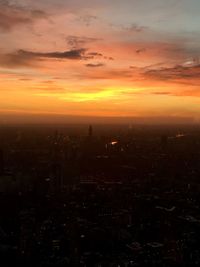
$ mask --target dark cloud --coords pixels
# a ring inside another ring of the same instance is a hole
[[[72,50],[61,52],[35,52],[23,50],[19,50],[17,53],[18,57],[19,56],[30,58],[45,58],[62,59],[86,59],[86,57],[84,55],[86,50],[84,49],[74,49],[76,50]]]
[[[200,75],[200,65],[193,66],[189,67],[181,66],[182,65],[177,65],[177,66],[170,68],[163,68],[155,70],[150,70],[145,72],[145,75],[152,78],[162,80],[176,80],[185,79],[183,80],[192,79],[199,79]]]
[[[18,67],[23,66],[32,67],[36,65],[38,61],[41,61],[45,59],[70,60],[85,60],[89,58],[85,55],[85,49],[79,49],[77,50],[72,50],[61,52],[35,52],[23,50],[18,50],[17,52],[4,55],[0,55],[0,65],[6,67]]]
[[[112,57],[111,57],[104,56],[104,59],[112,61],[115,59]]]
[[[159,95],[171,95],[171,92],[154,92],[150,94]]]
[[[129,66],[130,69],[139,69],[135,66]]]
[[[137,49],[136,52],[138,54],[145,52],[147,50],[144,48],[140,48],[142,49]]]
[[[96,58],[102,58],[103,56],[103,59],[111,61],[115,60],[114,59],[113,57],[105,56],[101,53],[97,52],[90,52],[86,54],[88,55],[87,56],[92,59],[93,57],[93,59]]]
[[[92,52],[88,53],[89,56],[98,57],[102,57],[103,55],[103,54],[96,52]]]
[[[3,31],[7,31],[11,30],[16,27],[21,25],[25,25],[33,23],[35,20],[47,18],[48,16],[44,11],[40,10],[33,10],[23,7],[12,4],[8,1],[0,1],[0,30]]]
[[[91,63],[84,65],[87,67],[93,68],[102,67],[106,65],[102,63],[95,63],[97,64]]]
[[[9,68],[22,67],[30,67],[34,66],[34,62],[22,54],[16,53],[9,53],[11,54],[1,55],[0,56],[0,66]]]
[[[21,78],[18,80],[26,82],[28,81],[32,81],[34,79],[28,78]]]
[[[132,32],[140,33],[143,32],[149,28],[145,26],[141,26],[135,23],[134,22],[131,26],[123,28],[126,30]]]
[[[91,43],[101,40],[102,39],[88,37],[80,36],[67,36],[67,38],[66,39],[69,46],[74,49],[76,48],[76,49],[80,47],[84,47],[83,46],[88,44]]]

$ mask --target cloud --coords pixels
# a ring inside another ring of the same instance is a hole
[[[145,52],[147,50],[144,48],[140,48],[142,49],[137,49],[136,52],[138,54]]]
[[[92,63],[87,64],[84,66],[88,67],[93,68],[102,67],[106,65],[102,63],[94,63],[96,64]]]
[[[50,94],[62,94],[66,93],[66,89],[65,88],[54,85],[50,86],[52,85],[49,85],[45,87],[44,86],[32,87],[33,90],[38,91],[39,91]]]
[[[12,4],[8,1],[0,1],[0,30],[3,31],[9,31],[19,26],[24,25],[30,24],[39,19],[46,19],[48,16],[44,11],[36,9],[30,9]]]
[[[96,57],[102,57],[103,55],[103,54],[96,52],[92,52],[88,53],[89,56]]]
[[[67,36],[66,40],[68,44],[72,49],[76,49],[80,47],[84,47],[83,46],[88,44],[91,43],[101,40],[102,39],[88,37],[82,36],[73,36],[69,35],[71,36]]]
[[[94,15],[89,14],[85,14],[85,15],[80,16],[78,20],[79,21],[85,25],[85,26],[89,26],[95,21],[99,18],[98,17]]]
[[[125,81],[129,80],[130,82],[133,78],[133,72],[126,69],[112,69],[98,68],[97,66],[96,71],[92,71],[88,70],[90,68],[86,68],[87,71],[85,72],[79,73],[77,76],[77,78],[82,79],[97,80],[121,80],[123,79]],[[91,65],[90,67],[92,67]]]
[[[78,49],[76,50],[72,50],[61,52],[37,52],[22,50],[18,50],[17,52],[3,55],[0,55],[0,65],[4,67],[21,67],[19,66],[31,67],[36,66],[36,63],[45,59],[66,60],[85,60],[89,58],[85,55],[85,49]]]
[[[158,62],[160,63],[156,63],[154,64],[148,65],[145,67],[143,68],[147,70],[150,69],[156,69],[154,68],[158,69],[156,68],[163,66],[168,62]]]
[[[167,92],[163,91],[165,92],[159,91],[161,92],[157,91],[159,92],[153,92],[150,94],[159,95],[171,95],[172,93],[171,92]]]
[[[178,65],[171,68],[163,68],[159,69],[149,70],[145,72],[145,75],[152,78],[160,80],[182,80],[184,81],[190,79],[190,80],[199,79],[200,73],[200,65],[192,66],[193,67],[188,67],[180,65]]]
[[[123,27],[123,29],[130,32],[139,33],[143,32],[149,28],[145,26],[141,26],[135,23],[134,22],[131,26],[127,27]]]
[[[23,50],[19,50],[17,53],[19,57],[20,56],[30,58],[45,58],[62,59],[83,59],[87,58],[84,55],[86,50],[84,49],[74,49],[76,50],[72,50],[61,52],[35,52]]]
[[[34,66],[34,62],[28,58],[24,55],[19,53],[9,53],[11,54],[6,54],[0,55],[0,66],[8,68],[25,67],[30,67]]]
[[[101,58],[104,57],[102,58],[109,61],[113,61],[114,59],[114,58],[109,56],[105,56],[101,53],[97,52],[91,52],[87,53],[88,58],[94,59],[95,58]]]

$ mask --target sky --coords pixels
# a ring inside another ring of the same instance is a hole
[[[0,0],[0,120],[8,115],[12,118],[32,116],[61,116],[65,115],[76,116],[119,117],[190,118],[195,121],[200,121],[200,62],[199,58],[200,50],[200,15],[200,0],[98,0],[42,0],[38,1],[28,0]]]

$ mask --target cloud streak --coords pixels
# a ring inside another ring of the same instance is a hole
[[[167,81],[170,80],[183,80],[183,82],[186,80],[194,80],[198,79],[199,81],[200,73],[200,65],[193,66],[189,67],[187,67],[180,65],[178,65],[171,68],[165,68],[150,70],[145,73],[146,76],[150,78]],[[191,85],[193,82],[194,81],[191,81]]]
[[[91,68],[96,68],[105,66],[105,64],[101,63],[89,63],[84,66]]]
[[[0,30],[3,31],[9,31],[19,26],[28,25],[32,24],[35,21],[41,19],[47,19],[48,15],[43,11],[38,9],[29,9],[19,6],[12,4],[8,1],[0,1]]]
[[[98,41],[102,39],[88,37],[84,36],[77,36],[69,35],[71,36],[67,36],[66,40],[68,45],[73,49],[76,49],[82,47],[91,43],[97,42]]]
[[[19,50],[17,53],[17,54],[19,57],[34,58],[43,58],[60,59],[86,59],[85,54],[86,50],[84,49],[73,49],[75,50],[71,50],[62,52],[55,51],[57,52],[35,52],[23,50]]]
[[[56,51],[57,52],[37,52],[22,50],[18,50],[17,52],[3,55],[0,55],[0,64],[1,66],[10,67],[22,67],[20,66],[32,67],[36,65],[36,63],[41,62],[41,61],[46,59],[57,60],[85,60],[89,58],[85,55],[86,50],[84,49],[78,49],[76,50],[72,50],[60,52]]]

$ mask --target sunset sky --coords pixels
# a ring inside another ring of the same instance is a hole
[[[31,115],[62,115],[124,117],[190,117],[195,120],[200,119],[200,62],[199,58],[200,50],[200,0],[80,0],[0,0],[0,117],[8,115],[13,117]]]

